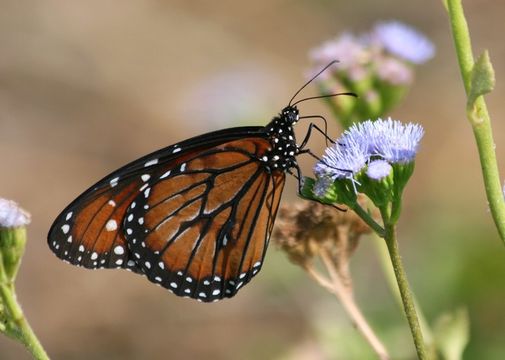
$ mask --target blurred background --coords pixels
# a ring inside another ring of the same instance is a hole
[[[465,305],[470,313],[471,337],[465,358],[505,359],[505,283],[505,250],[494,227],[487,207],[474,140],[464,112],[465,100],[447,20],[441,1],[420,2],[388,1],[337,1],[263,0],[246,2],[226,1],[92,1],[81,2],[0,0],[0,196],[17,201],[32,214],[27,249],[17,282],[18,295],[30,322],[53,359],[358,359],[374,357],[336,301],[272,246],[260,275],[233,299],[209,305],[179,298],[126,271],[89,271],[63,264],[46,247],[46,235],[52,221],[67,204],[98,179],[127,162],[152,151],[200,133],[232,126],[266,124],[287,102],[304,81],[309,65],[308,50],[345,31],[359,32],[370,29],[376,21],[396,19],[412,25],[428,36],[437,46],[436,58],[418,68],[416,80],[404,102],[391,114],[394,118],[422,123],[426,131],[413,178],[409,184],[399,228],[400,246],[411,284],[430,323],[441,314]],[[395,359],[414,359],[412,342],[406,322],[386,283],[372,244],[363,238],[352,263],[356,300]],[[503,80],[505,76],[504,1],[481,0],[464,2],[476,52],[488,47],[498,80],[495,91],[487,97],[501,169],[504,174],[505,109]],[[30,359],[26,351],[17,343],[0,336],[0,359]],[[300,111],[331,116],[321,101],[304,102]],[[296,201],[295,179],[289,179],[282,203]],[[314,135],[311,146],[317,154],[324,150],[321,138]],[[308,158],[300,161],[308,175],[314,162]],[[337,137],[340,129],[333,123],[329,132]],[[297,129],[300,138],[306,129],[302,123]],[[315,88],[308,88],[303,95],[315,95]]]

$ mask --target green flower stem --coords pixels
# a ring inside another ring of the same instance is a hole
[[[0,331],[12,338],[23,343],[35,359],[42,360],[50,359],[49,358],[25,317],[20,306],[17,301],[15,291],[14,282],[7,277],[4,261],[2,254],[0,254],[0,300],[3,306],[3,313],[1,319],[3,322],[0,327]]]
[[[501,182],[498,169],[491,124],[485,101],[483,97],[479,96],[467,111],[467,115],[472,127],[477,144],[488,202],[495,223],[501,238],[505,243],[505,202],[501,186]],[[463,81],[466,93],[469,94],[471,89],[471,77],[475,62],[472,53],[471,41],[468,27],[464,13],[461,0],[447,0],[447,9],[453,34],[456,51]]]
[[[426,351],[422,333],[415,307],[413,296],[410,290],[399,252],[396,234],[396,226],[393,224],[385,224],[385,240],[400,292],[404,308],[419,359],[422,360],[427,359]]]
[[[395,298],[398,302],[400,306],[403,306],[402,298],[397,284],[394,270],[392,266],[388,250],[386,245],[383,239],[376,235],[373,239],[380,262],[387,281],[392,292]],[[419,322],[428,350],[428,359],[437,359],[437,355],[432,331],[415,297],[415,294],[412,294],[414,305],[417,311]]]
[[[355,211],[358,216],[377,233],[380,237],[384,237],[385,232],[384,228],[375,221],[369,213],[365,210],[356,202],[350,206],[353,211]]]

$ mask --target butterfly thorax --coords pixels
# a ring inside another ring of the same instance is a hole
[[[296,166],[296,159],[295,157],[299,151],[294,133],[293,126],[299,120],[299,110],[294,106],[288,106],[283,109],[281,113],[272,119],[272,120],[266,127],[266,132],[271,143],[271,149],[260,159],[265,162],[270,170],[277,170],[286,171],[295,166]]]

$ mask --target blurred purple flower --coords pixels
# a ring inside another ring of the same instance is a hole
[[[377,24],[372,32],[372,41],[376,41],[385,48],[389,52],[415,64],[420,64],[425,62],[433,57],[435,53],[435,48],[432,42],[426,37],[415,29],[397,21],[391,21]]]
[[[377,74],[380,79],[392,85],[407,85],[411,83],[413,79],[413,71],[405,64],[398,60],[394,58],[388,57],[389,58],[382,57],[376,61]]]
[[[363,65],[369,62],[371,54],[366,44],[360,39],[349,33],[344,33],[343,35],[334,39],[325,42],[318,47],[311,50],[309,54],[310,59],[315,63],[318,71],[321,65],[325,65],[334,60],[339,60],[338,71],[345,71],[353,81],[357,81],[366,76],[367,70]],[[332,76],[331,72],[325,72],[317,81],[322,81]]]

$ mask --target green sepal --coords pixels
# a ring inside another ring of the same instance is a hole
[[[380,208],[388,204],[393,200],[394,196],[394,189],[395,185],[394,180],[394,170],[392,169],[389,175],[379,180],[372,179],[367,176],[365,171],[360,172],[356,179],[356,180],[361,183],[360,191],[369,197],[376,207]]]
[[[475,63],[472,69],[471,74],[471,79],[470,86],[467,103],[467,108],[470,109],[472,108],[476,100],[479,96],[484,95],[490,92],[494,89],[495,83],[495,75],[494,70],[492,64],[490,60],[488,51],[486,49],[479,57]]]
[[[317,196],[314,192],[314,187],[317,180],[309,177],[303,177],[303,185],[299,195],[303,198],[320,202],[326,204],[333,204],[337,202],[337,195],[334,186],[328,187],[327,191],[323,197]]]
[[[2,228],[0,226],[0,255],[3,262],[5,275],[9,281],[14,281],[21,262],[21,259],[25,251],[26,239],[26,227]]]
[[[415,163],[416,162],[412,161],[407,163],[398,163],[392,164],[394,177],[394,182],[392,203],[391,210],[390,223],[395,224],[398,220],[400,215],[403,191],[408,181],[413,173],[415,167]]]

